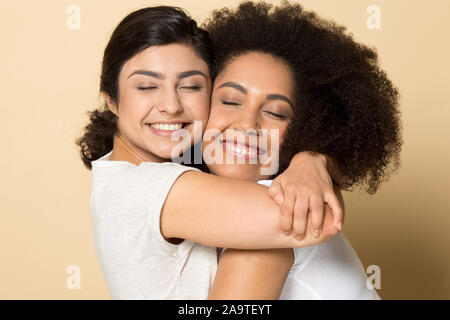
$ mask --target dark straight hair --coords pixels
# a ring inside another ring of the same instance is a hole
[[[185,13],[181,8],[166,6],[157,6],[140,9],[129,14],[117,25],[104,51],[100,81],[100,90],[108,95],[116,103],[118,99],[118,81],[120,72],[124,64],[134,56],[150,46],[165,45],[176,43],[183,43],[192,47],[202,60],[208,65],[211,75],[213,79],[213,70],[212,66],[213,54],[208,34],[205,30],[198,27],[196,22]],[[76,142],[80,149],[81,158],[84,164],[88,169],[92,169],[91,162],[98,159],[108,153],[113,147],[113,138],[117,128],[116,126],[117,118],[104,104],[101,108],[88,112],[90,122],[85,126],[83,135]]]

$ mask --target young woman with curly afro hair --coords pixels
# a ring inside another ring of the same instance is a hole
[[[357,42],[346,32],[344,27],[304,9],[301,5],[285,2],[275,7],[264,2],[242,2],[237,9],[224,8],[213,12],[203,27],[209,32],[215,54],[214,69],[216,75],[211,102],[211,109],[207,127],[240,130],[278,127],[283,133],[280,143],[280,170],[272,178],[283,172],[294,155],[303,150],[309,150],[329,155],[339,168],[343,179],[341,188],[364,185],[369,193],[374,193],[384,179],[398,167],[401,142],[400,114],[398,108],[398,91],[379,66],[375,50]],[[223,252],[210,295],[210,299],[252,299],[256,298],[283,299],[380,299],[375,290],[367,287],[365,271],[356,253],[341,231],[333,238],[317,245],[295,249],[247,250],[228,249]],[[234,164],[209,164],[209,171],[221,176],[252,179],[251,169]],[[270,185],[270,179],[259,183]]]

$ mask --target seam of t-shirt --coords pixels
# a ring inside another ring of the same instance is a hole
[[[299,279],[296,275],[295,280],[299,282],[301,286],[302,286],[314,296],[316,300],[324,300],[324,297],[323,297],[310,285],[301,279]]]

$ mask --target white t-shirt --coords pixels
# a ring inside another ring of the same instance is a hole
[[[294,249],[295,261],[290,271],[286,280],[280,296],[280,300],[381,300],[376,291],[367,286],[367,277],[360,260],[353,248],[342,232],[332,238],[315,246],[303,247]]]
[[[165,240],[160,231],[160,213],[167,196],[176,179],[185,171],[197,169],[170,162],[162,163],[143,162],[139,166],[125,161],[108,161],[112,151],[92,163],[92,188],[90,202],[95,250],[104,278],[112,299],[206,299],[217,269],[217,255],[216,248],[209,247],[187,240],[178,245],[172,244]]]

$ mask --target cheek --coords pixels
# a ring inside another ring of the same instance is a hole
[[[229,127],[232,122],[233,116],[233,114],[224,110],[220,108],[211,107],[211,110],[208,121],[207,126],[208,129],[214,128],[215,129],[221,130],[221,131]]]
[[[144,96],[137,94],[139,93],[133,94],[129,90],[120,95],[119,106],[119,115],[127,118],[136,120],[141,121],[148,113],[152,108],[153,104],[151,99],[143,97]]]
[[[287,128],[287,124],[286,126],[273,127],[273,128],[268,129],[267,141],[268,149],[270,150],[275,148],[279,148],[279,146],[283,143],[284,137]],[[275,140],[272,140],[272,136],[270,133],[272,129],[274,133],[273,133]],[[276,131],[278,130],[278,135],[276,135]],[[277,137],[278,139],[275,138]],[[273,146],[272,144],[273,142]]]
[[[280,146],[282,144],[285,137],[285,133],[287,128],[287,126],[283,126],[285,127],[279,129],[279,142]]]
[[[189,108],[192,114],[193,118],[193,120],[202,121],[202,126],[205,127],[205,123],[207,122],[210,111],[210,102],[209,95],[203,95],[198,94],[200,95],[195,95],[186,97],[184,101],[185,105],[185,106],[189,106]]]

